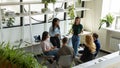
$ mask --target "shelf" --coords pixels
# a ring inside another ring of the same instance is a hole
[[[80,0],[83,1],[93,1],[91,0]]]
[[[66,12],[68,12],[68,10],[66,9],[61,10],[63,11],[55,11],[55,13]]]
[[[29,16],[29,15],[29,13],[24,13],[22,14],[17,15],[15,14],[16,15],[3,16],[5,18],[16,17],[20,17]],[[39,12],[33,13],[30,14],[31,16],[36,15],[42,15],[55,13],[53,11],[52,11],[48,13],[43,13]],[[75,11],[76,11],[89,10],[91,9],[85,8],[76,8]],[[55,11],[56,14],[57,13],[64,12],[68,12],[68,9],[64,9],[63,11]]]
[[[6,2],[0,3],[0,7],[1,6],[14,5],[22,5],[35,4],[44,4],[42,2],[38,1],[32,1],[30,2]],[[74,0],[66,0],[64,1],[56,1],[56,3],[61,3],[73,1],[74,3]],[[91,0],[81,0],[84,1],[93,1]],[[76,2],[77,2],[77,1],[76,0]]]
[[[35,4],[45,4],[39,1],[32,1],[30,2],[6,2],[0,3],[0,6],[4,6],[11,5],[22,5]],[[55,3],[62,3],[67,2],[69,1],[58,1]]]
[[[5,18],[16,17],[20,17],[29,16],[29,13],[22,13],[18,15],[15,15],[3,16]],[[54,12],[45,13],[42,13],[36,12],[38,13],[34,13],[30,14],[31,16],[35,15],[39,15],[50,14]]]
[[[82,8],[75,8],[75,11],[80,11],[85,10],[89,10],[91,9],[80,7]]]
[[[0,6],[4,6],[11,5],[20,5],[33,4],[43,4],[40,2],[3,2],[5,3],[0,3]]]

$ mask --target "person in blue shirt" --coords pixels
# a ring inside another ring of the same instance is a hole
[[[97,33],[93,33],[93,36],[94,42],[96,46],[96,53],[95,55],[96,57],[99,51],[101,46],[99,41],[98,38],[99,37]]]
[[[52,22],[52,25],[49,30],[50,37],[50,41],[53,45],[54,46],[58,48],[60,48],[60,40],[61,34],[60,30],[59,23],[60,20],[58,18],[54,18]]]

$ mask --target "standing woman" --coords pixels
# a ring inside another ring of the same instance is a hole
[[[80,36],[79,36],[82,31],[83,27],[81,23],[80,25],[80,17],[76,17],[75,20],[75,21],[72,27],[73,33],[72,40],[73,48],[75,53],[75,57],[78,53],[78,47],[80,43]]]
[[[53,45],[54,46],[58,48],[60,48],[60,39],[61,31],[60,33],[59,21],[61,21],[57,18],[54,18],[52,22],[52,25],[49,30],[50,37],[50,41]]]

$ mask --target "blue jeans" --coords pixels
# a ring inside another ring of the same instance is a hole
[[[50,56],[55,56],[56,58],[58,50],[59,49],[55,49],[47,52],[44,52],[45,55]]]
[[[72,43],[75,55],[74,53],[75,57],[78,53],[78,49],[80,42],[80,37],[76,35],[73,35],[72,38]]]

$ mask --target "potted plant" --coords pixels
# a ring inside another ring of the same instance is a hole
[[[72,33],[72,30],[73,20],[75,16],[74,9],[75,11],[74,7],[74,4],[68,7],[68,14],[71,20],[71,23],[68,25],[71,25],[71,27],[69,31],[68,30],[68,34]]]
[[[14,21],[15,23],[15,18],[13,17],[9,17],[11,18],[3,18],[2,20],[3,22],[1,23],[5,24],[6,22],[6,26],[10,27],[13,26]]]
[[[74,5],[72,5],[68,7],[68,14],[70,18],[70,19],[74,19],[75,15],[74,11],[75,9],[74,10]]]
[[[29,53],[25,53],[24,51],[18,49],[10,48],[10,44],[8,43],[1,43],[0,46],[0,68],[43,68],[42,65],[40,65],[37,61],[33,56],[33,55]]]
[[[108,14],[102,19],[100,19],[100,23],[99,30],[103,24],[106,24],[106,27],[108,27],[113,23],[114,19],[114,18],[110,13]]]
[[[47,10],[50,11],[48,8],[48,3],[53,3],[53,4],[57,1],[55,0],[42,0],[43,1],[41,2],[45,4],[45,8],[42,9],[42,11],[44,14]]]

